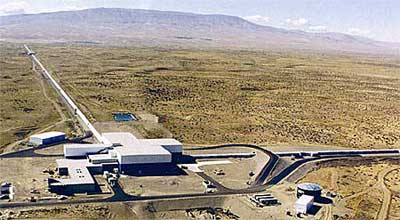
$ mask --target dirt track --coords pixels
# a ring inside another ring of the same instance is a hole
[[[326,210],[324,214],[324,219],[327,220],[331,220],[333,219],[332,206],[330,205],[326,206],[325,207]],[[337,191],[338,187],[337,180],[338,182],[338,176],[336,172],[332,172],[331,185],[334,191]]]
[[[41,77],[39,72],[35,71],[33,71],[37,74],[34,74],[34,78],[36,78],[40,83],[40,87],[43,95],[54,107],[59,115],[61,119],[61,120],[37,131],[32,134],[38,134],[46,131],[60,124],[64,123],[67,119],[67,117],[62,110],[61,106],[55,100],[50,97],[49,92],[46,87],[45,84],[44,79]],[[21,140],[10,144],[3,149],[6,151],[12,151],[14,147],[28,139],[28,137],[26,138]]]
[[[386,220],[389,213],[390,206],[391,202],[391,192],[386,186],[384,182],[385,177],[392,171],[397,169],[399,168],[397,168],[390,167],[386,169],[379,172],[377,177],[378,181],[371,187],[363,191],[354,194],[343,199],[342,202],[346,202],[352,199],[362,195],[368,193],[377,188],[381,191],[383,192],[383,200],[381,206],[377,215],[377,219],[380,220]]]
[[[386,185],[384,179],[385,181],[385,177],[391,172],[400,168],[389,168],[383,171],[378,174],[378,181],[377,186],[379,183],[381,189],[383,193],[383,201],[379,210],[377,217],[378,220],[384,220],[388,219],[388,217],[390,209],[392,194],[391,192]]]

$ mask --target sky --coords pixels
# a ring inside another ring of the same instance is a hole
[[[238,16],[258,24],[284,28],[289,29],[297,29],[310,32],[338,32],[362,36],[383,41],[400,42],[400,0],[10,0],[0,0],[0,15],[5,15],[27,13],[35,13],[103,7],[131,8],[176,11],[189,12],[207,14],[222,14]]]

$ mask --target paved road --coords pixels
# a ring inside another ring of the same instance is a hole
[[[199,150],[199,151],[204,150],[217,149],[226,148],[239,147],[243,147],[258,150],[264,153],[269,156],[269,160],[267,163],[260,172],[256,176],[254,181],[250,187],[250,188],[264,183],[269,176],[270,176],[276,165],[279,159],[279,158],[276,154],[271,151],[264,148],[256,145],[246,144],[226,144],[224,145],[210,146],[206,147],[196,148],[189,149],[194,151]]]
[[[220,192],[229,192],[233,189],[228,188],[224,186],[214,179],[203,172],[197,172],[196,174],[205,180],[209,181],[215,186],[219,193]]]
[[[31,147],[17,151],[0,154],[0,158],[14,158],[33,157],[57,157],[64,156],[63,154],[57,155],[51,154],[53,155],[48,155],[44,154],[36,153],[37,150],[44,149],[55,146],[56,145],[67,143],[82,143],[83,140],[87,138],[91,137],[91,134],[87,134],[83,136],[71,139],[53,144],[47,145],[40,145],[36,147]]]
[[[130,201],[153,200],[175,198],[207,197],[212,196],[226,195],[243,194],[255,192],[264,190],[255,188],[255,187],[261,185],[270,174],[278,161],[278,157],[274,153],[263,148],[255,145],[243,144],[226,144],[228,145],[223,145],[207,147],[196,149],[192,149],[192,150],[228,148],[237,147],[245,147],[259,150],[269,155],[270,159],[268,162],[260,172],[256,178],[256,184],[245,189],[230,189],[222,185],[204,173],[199,175],[204,179],[209,180],[214,183],[217,187],[218,191],[214,193],[195,193],[191,194],[151,196],[132,196],[125,193],[118,183],[113,189],[115,194],[112,197],[104,199],[88,199],[73,201],[51,201],[32,203],[15,203],[1,204],[0,208],[5,208],[29,206],[40,206],[53,205],[72,204],[113,202]],[[29,149],[25,151],[21,151],[6,155],[1,155],[4,157],[37,156],[45,156],[43,155],[36,155],[33,150]]]
[[[324,160],[341,159],[352,157],[360,157],[360,155],[334,155],[308,158],[296,161],[272,177],[271,174],[279,159],[274,153],[259,146],[246,144],[226,144],[228,145],[223,145],[190,149],[193,150],[199,150],[238,147],[245,147],[259,150],[269,155],[270,159],[268,162],[257,176],[255,183],[247,188],[241,189],[230,189],[223,186],[207,175],[202,175],[202,177],[211,181],[216,182],[220,190],[214,193],[196,193],[152,196],[134,196],[126,194],[118,183],[113,189],[115,194],[112,197],[100,199],[87,199],[72,201],[51,201],[32,203],[14,203],[0,204],[0,208],[9,208],[29,206],[65,205],[68,204],[99,203],[121,202],[130,201],[146,201],[168,199],[208,197],[219,196],[245,194],[261,192],[280,182],[297,170],[298,168],[307,163]],[[25,152],[17,152],[17,155]],[[270,178],[266,181],[269,176]]]
[[[77,204],[92,203],[110,203],[115,202],[138,201],[147,201],[167,199],[189,198],[208,197],[218,196],[233,195],[254,193],[261,192],[269,188],[278,183],[286,177],[303,164],[320,160],[325,160],[329,158],[320,157],[320,158],[305,159],[294,163],[267,182],[261,185],[255,186],[250,188],[233,190],[227,190],[222,192],[218,191],[214,193],[192,193],[188,194],[149,196],[133,196],[126,194],[118,184],[114,190],[114,196],[109,198],[101,199],[88,199],[72,201],[51,201],[32,203],[13,203],[1,204],[0,208],[10,208],[30,206],[39,206]],[[328,159],[339,159],[341,158],[336,156],[332,156]]]

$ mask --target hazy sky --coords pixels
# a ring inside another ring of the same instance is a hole
[[[24,13],[34,13],[65,10],[71,10],[100,7],[109,7],[132,8],[178,11],[213,14],[223,14],[239,16],[256,23],[266,25],[317,32],[338,32],[347,33],[364,36],[375,39],[380,40],[400,42],[400,0],[0,0],[0,15]]]

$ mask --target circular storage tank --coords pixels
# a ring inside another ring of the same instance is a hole
[[[301,197],[302,195],[306,195],[313,196],[314,198],[318,198],[322,195],[321,194],[322,189],[320,185],[313,183],[302,183],[297,186],[297,193],[296,191],[297,198]]]

